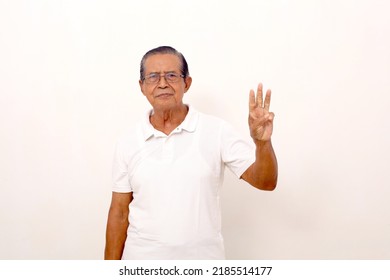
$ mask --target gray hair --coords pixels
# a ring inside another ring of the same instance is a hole
[[[158,47],[148,51],[142,58],[140,65],[140,76],[141,82],[144,78],[145,72],[145,66],[146,59],[153,55],[160,54],[171,54],[175,55],[180,58],[181,64],[181,74],[185,77],[189,76],[189,74],[188,65],[186,60],[182,53],[178,52],[177,50],[172,47],[168,46],[162,46]]]

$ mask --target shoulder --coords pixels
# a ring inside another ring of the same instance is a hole
[[[247,135],[243,134],[235,127],[227,121],[221,118],[216,116],[203,113],[199,112],[199,126],[204,133],[210,138],[210,136],[217,136],[213,138],[218,138],[222,142],[229,142],[244,141],[250,143],[252,146],[250,139]]]
[[[216,116],[207,114],[202,112],[200,112],[198,113],[199,117],[199,123],[204,126],[206,126],[214,128],[219,128],[229,125],[225,120]]]
[[[225,137],[227,135],[238,135],[237,131],[230,123],[225,120],[221,118],[216,116],[203,113],[199,113],[199,127],[209,132],[213,132],[214,135],[217,134],[221,136],[221,137]]]

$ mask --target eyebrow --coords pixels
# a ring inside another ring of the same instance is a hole
[[[172,73],[178,73],[176,71],[172,70],[171,71],[159,72],[151,72],[145,76],[151,75],[154,74],[152,75],[158,74],[165,73],[163,74]]]

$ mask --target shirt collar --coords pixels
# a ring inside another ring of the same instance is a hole
[[[185,104],[187,105],[189,109],[187,114],[184,120],[175,130],[171,132],[171,134],[176,133],[178,133],[184,130],[191,133],[195,131],[197,126],[199,114],[191,105]],[[154,128],[150,122],[149,118],[153,111],[153,109],[147,111],[141,124],[142,128],[143,140],[146,141],[151,137],[154,136],[162,136],[165,135],[161,132],[155,129]]]

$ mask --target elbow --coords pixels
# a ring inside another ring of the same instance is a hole
[[[261,173],[262,172],[257,173],[253,171],[253,165],[240,177],[243,179],[252,186],[256,188],[257,189],[267,191],[272,191],[276,189],[277,184],[278,174],[277,169],[271,172]]]
[[[276,177],[271,180],[257,182],[257,184],[252,185],[259,190],[268,191],[274,191],[276,189],[277,183],[277,177]]]
[[[112,220],[116,222],[117,223],[123,224],[127,224],[128,222],[128,217],[129,213],[128,208],[124,209],[119,207],[115,207],[111,206],[109,212],[109,220]]]
[[[276,188],[277,184],[275,183],[273,184],[268,184],[263,186],[262,190],[267,191],[274,191]]]
[[[253,186],[256,188],[260,190],[267,191],[274,191],[276,188],[277,184],[276,183],[274,184],[264,184]]]

